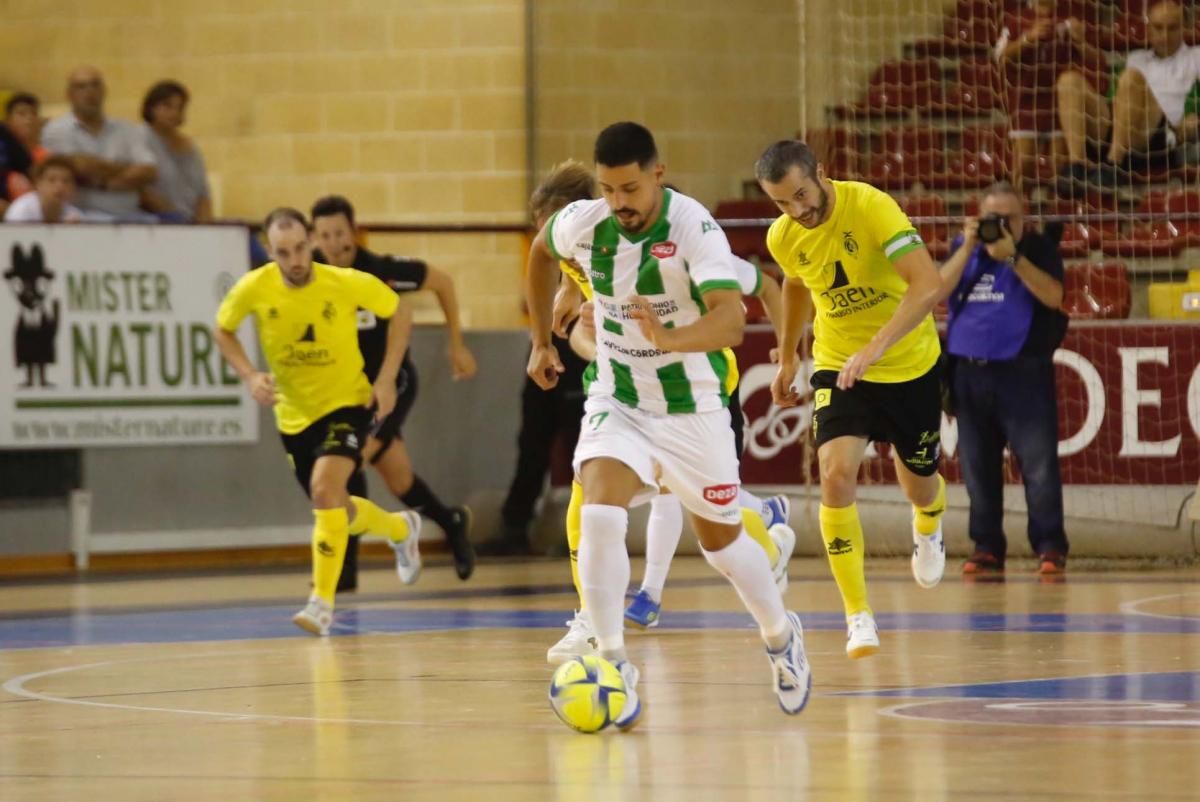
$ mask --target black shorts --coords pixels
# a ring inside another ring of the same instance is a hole
[[[297,434],[280,434],[297,480],[306,494],[310,495],[311,474],[316,461],[321,457],[333,455],[349,457],[355,461],[357,469],[361,463],[361,452],[371,425],[372,413],[365,407],[344,407],[335,410],[319,419]]]
[[[390,414],[374,426],[369,434],[381,441],[381,446],[372,459],[372,464],[381,457],[393,440],[403,440],[402,427],[416,399],[418,388],[418,377],[414,365],[406,359],[402,365],[397,377],[397,394],[395,406]]]
[[[817,371],[811,377],[814,399],[813,429],[817,447],[838,437],[853,436],[891,444],[902,462],[913,474],[930,476],[937,472],[940,452],[941,402],[940,369],[937,364],[921,377],[906,382],[890,383],[859,381],[849,390],[839,390],[836,385],[838,372],[830,370]]]
[[[731,419],[731,426],[734,432],[736,453],[739,461],[743,453],[744,443],[744,430],[745,418],[740,402],[740,382],[735,387],[730,397],[728,406]]]

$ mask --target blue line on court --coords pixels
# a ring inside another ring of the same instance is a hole
[[[264,605],[183,610],[89,613],[0,620],[0,649],[39,648],[112,644],[190,642],[303,637],[289,621],[297,606]],[[1200,619],[1171,619],[1111,614],[885,613],[876,616],[883,631],[1164,634],[1200,634]],[[350,606],[338,609],[333,634],[390,633],[442,630],[507,628],[554,629],[562,627],[568,614],[560,610],[477,610],[380,608],[360,609]],[[745,613],[669,611],[662,616],[662,629],[748,629],[754,626]],[[840,612],[801,613],[804,625],[811,630],[843,631],[845,624]]]
[[[924,697],[986,699],[1059,699],[1082,700],[1200,702],[1200,672],[1164,672],[1140,674],[1119,674],[1100,676],[1046,679],[870,691],[839,692],[831,695],[842,696],[919,698]]]

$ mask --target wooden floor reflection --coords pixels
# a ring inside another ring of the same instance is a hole
[[[359,593],[342,600],[335,638],[315,639],[293,629],[288,617],[305,595],[306,577],[297,573],[0,586],[0,800],[469,800],[799,800],[1122,799],[1197,799],[1200,777],[1200,572],[1076,573],[1053,585],[1014,571],[1004,583],[966,584],[953,575],[931,592],[918,589],[901,563],[874,563],[868,584],[882,630],[882,654],[860,662],[847,661],[837,594],[822,562],[795,564],[787,602],[803,615],[815,693],[805,713],[789,718],[777,709],[762,648],[732,589],[700,560],[685,557],[671,571],[661,630],[630,634],[630,652],[643,671],[644,722],[631,734],[574,735],[559,724],[547,706],[545,649],[559,637],[573,601],[562,561],[488,565],[470,583],[458,583],[448,568],[431,568],[415,588],[400,588],[388,570],[365,571]]]

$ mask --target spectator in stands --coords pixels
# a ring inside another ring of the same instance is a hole
[[[9,205],[5,213],[5,222],[49,223],[80,222],[84,216],[81,210],[70,204],[76,193],[76,174],[72,162],[66,157],[53,154],[34,168],[35,191],[21,196]]]
[[[1064,270],[1055,235],[1025,228],[1022,196],[1010,183],[1000,183],[988,188],[981,202],[981,217],[967,219],[941,271],[949,312],[946,347],[951,363],[949,378],[958,427],[958,455],[969,498],[969,533],[976,550],[964,565],[964,574],[1003,572],[1007,543],[1002,524],[1003,504],[1004,448],[1007,443],[1021,467],[1028,510],[1028,538],[1044,575],[1063,572],[1069,544],[1064,530],[1062,492],[1057,452],[1057,408],[1053,354],[1064,336],[1066,319],[1061,312]]]
[[[212,209],[204,159],[195,143],[181,131],[189,98],[188,90],[177,81],[165,80],[152,85],[143,99],[142,108],[146,140],[155,157],[158,178],[142,190],[142,207],[169,222],[206,223],[212,222]]]
[[[32,172],[33,166],[49,155],[39,142],[41,125],[38,100],[34,95],[21,92],[11,96],[6,103],[4,121],[0,127],[0,215],[5,211],[9,203],[24,194],[33,191]]]
[[[1123,170],[1130,166],[1131,155],[1141,160],[1170,153],[1180,141],[1195,141],[1200,135],[1200,119],[1188,105],[1189,96],[1200,77],[1200,48],[1183,44],[1184,10],[1175,0],[1163,0],[1149,7],[1147,32],[1150,47],[1130,52],[1118,81],[1110,115],[1103,98],[1084,83],[1063,88],[1066,95],[1074,95],[1075,113],[1064,116],[1062,123],[1069,147],[1074,139],[1077,143],[1072,152],[1069,178],[1112,189],[1128,178]],[[1098,170],[1088,170],[1082,145],[1086,137],[1109,143],[1103,163]],[[1107,135],[1111,123],[1111,140]]]
[[[139,210],[140,191],[154,182],[157,176],[154,155],[146,143],[144,135],[131,123],[107,118],[104,113],[105,85],[101,73],[93,67],[80,67],[72,72],[68,81],[68,97],[73,111],[49,122],[43,133],[43,143],[51,152],[67,156],[73,164],[80,184],[79,207],[90,215],[122,221],[154,222],[157,218]]]
[[[1055,0],[1034,0],[1029,13],[1010,20],[1003,28],[993,51],[1004,72],[1010,113],[1010,132],[1015,159],[1014,179],[1018,188],[1035,180],[1039,147],[1048,143],[1057,156],[1064,150],[1062,131],[1057,127],[1061,110],[1057,109],[1060,82],[1097,81],[1106,57],[1086,40],[1086,25],[1077,19],[1057,17]]]

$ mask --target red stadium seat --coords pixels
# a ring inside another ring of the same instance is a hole
[[[731,249],[735,254],[744,258],[758,257],[767,261],[773,260],[765,243],[767,225],[761,226],[725,226],[724,230],[729,241]],[[718,220],[763,219],[773,220],[779,216],[779,210],[771,200],[727,200],[718,202],[714,215]]]
[[[1042,207],[1042,214],[1073,218],[1062,222],[1063,229],[1059,247],[1060,253],[1064,258],[1086,258],[1091,251],[1100,249],[1103,238],[1103,229],[1087,222],[1087,214],[1083,205],[1075,201],[1059,199],[1049,202]]]
[[[1070,265],[1065,269],[1063,310],[1073,319],[1127,319],[1131,311],[1132,293],[1126,265],[1120,261],[1111,263]]]
[[[1166,214],[1174,223],[1184,238],[1186,247],[1200,247],[1200,220],[1192,220],[1184,219],[1181,215],[1190,214],[1200,214],[1200,192],[1194,191],[1173,191],[1166,194]]]
[[[933,185],[939,188],[955,189],[981,188],[1009,176],[1011,159],[1008,141],[1002,129],[989,126],[963,129],[960,148],[949,153],[946,163],[946,172],[937,178]]]
[[[898,199],[902,209],[910,218],[933,217],[946,217],[945,202],[941,196],[929,194],[904,196]],[[949,222],[915,222],[923,240],[935,259],[944,259],[949,255],[950,234]]]
[[[914,112],[921,112],[934,106],[941,99],[941,66],[937,59],[931,58],[915,59],[883,62],[872,74],[867,90],[862,100],[849,109],[855,114],[866,116],[906,116]]]
[[[806,140],[823,166],[828,177],[843,180],[857,180],[861,175],[859,149],[855,134],[847,128],[835,127],[834,128],[814,129],[806,133]]]
[[[946,56],[958,55],[962,56],[983,55],[989,51],[998,37],[1000,13],[1000,4],[989,0],[960,0],[953,13],[946,18],[943,28],[944,51]]]
[[[945,139],[943,131],[925,127],[904,127],[885,130],[880,149],[872,160],[869,173],[870,181],[885,189],[906,189],[919,182],[928,186],[936,181],[936,176],[944,172]]]
[[[1106,255],[1130,258],[1165,258],[1177,256],[1187,245],[1191,229],[1183,229],[1171,220],[1169,212],[1173,201],[1177,210],[1187,210],[1189,205],[1196,204],[1195,192],[1171,192],[1149,192],[1139,204],[1137,212],[1153,215],[1154,219],[1135,223],[1126,235],[1104,240],[1103,251]],[[1171,199],[1172,194],[1176,196],[1175,201]],[[1196,210],[1200,210],[1200,206],[1193,206]]]
[[[731,199],[718,202],[714,215],[717,219],[753,219],[768,218],[773,219],[779,216],[780,211],[770,199]]]
[[[930,112],[941,115],[988,116],[993,109],[1002,107],[1000,78],[993,61],[989,57],[964,59],[959,65],[957,80],[945,87],[941,102],[934,104]]]

